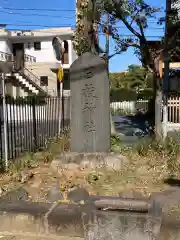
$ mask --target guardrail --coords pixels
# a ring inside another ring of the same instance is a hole
[[[25,62],[36,62],[36,58],[33,56],[26,54],[24,56]]]

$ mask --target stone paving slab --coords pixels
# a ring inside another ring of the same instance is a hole
[[[40,240],[51,239],[58,240],[56,239],[61,240],[83,240],[84,238],[75,237],[61,236],[42,235],[36,236],[38,235],[26,234],[28,233],[20,235],[17,233],[5,233],[5,235],[0,235],[0,240]],[[2,234],[1,232],[0,234]]]

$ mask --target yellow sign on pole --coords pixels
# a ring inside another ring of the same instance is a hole
[[[63,80],[64,75],[63,68],[61,66],[58,70],[58,80],[61,81]]]

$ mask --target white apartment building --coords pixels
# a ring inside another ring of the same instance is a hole
[[[15,66],[16,71],[10,75],[10,73],[6,75],[6,94],[10,95],[14,97],[21,96],[25,96],[33,94],[47,93],[52,96],[57,96],[59,88],[59,82],[57,78],[57,72],[60,65],[60,62],[56,60],[56,58],[52,44],[52,41],[55,36],[58,36],[63,41],[63,45],[65,52],[62,60],[62,64],[64,71],[64,89],[69,91],[69,69],[72,63],[77,57],[75,50],[74,51],[72,41],[73,29],[69,27],[67,28],[58,28],[44,29],[28,31],[8,31],[5,29],[0,29],[0,61],[13,61]]]

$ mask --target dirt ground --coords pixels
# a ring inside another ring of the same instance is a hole
[[[58,188],[62,193],[65,200],[67,194],[69,190],[77,186],[85,187],[91,194],[95,194],[91,185],[87,184],[85,172],[73,173],[69,173],[64,172],[60,177],[58,172],[53,170],[50,163],[44,164],[46,163],[40,163],[38,167],[33,168],[24,170],[19,173],[9,174],[1,174],[0,179],[1,193],[4,194],[9,191],[13,190],[18,189],[22,187],[28,192],[29,196],[29,200],[40,202],[46,201],[46,196],[50,189],[54,186]]]
[[[146,172],[143,168],[143,166],[139,168],[137,173],[135,169],[129,169],[126,171],[107,171],[105,168],[96,170],[94,171],[86,169],[81,169],[78,171],[70,171],[62,170],[61,175],[56,171],[52,168],[50,163],[40,163],[38,167],[33,168],[24,170],[19,173],[9,174],[2,174],[0,177],[0,186],[2,186],[2,194],[8,191],[16,189],[23,187],[28,192],[30,200],[35,201],[47,201],[46,198],[47,194],[52,187],[55,186],[61,191],[65,200],[68,192],[72,189],[76,187],[82,187],[86,189],[91,195],[103,195],[116,196],[123,195],[131,197],[148,196],[153,192],[157,192],[169,189],[169,186],[163,183],[163,182],[159,174],[159,179],[154,179],[152,171]]]
[[[114,170],[110,171],[104,168],[102,169],[91,170],[85,169],[79,169],[79,171],[67,171],[66,169],[62,169],[61,175],[51,167],[51,162],[46,163],[42,162],[39,162],[38,166],[31,168],[24,169],[23,171],[9,174],[4,174],[0,175],[0,193],[2,197],[8,195],[5,193],[22,188],[28,193],[28,199],[25,200],[36,202],[49,202],[47,196],[49,191],[55,186],[63,195],[63,199],[57,199],[57,202],[68,202],[67,197],[68,192],[77,187],[83,187],[88,191],[90,195],[99,195],[128,197],[133,198],[152,197],[161,203],[164,209],[165,214],[172,216],[180,216],[180,189],[177,185],[173,186],[164,182],[165,178],[169,175],[165,173],[165,165],[163,166],[161,162],[155,166],[153,165],[148,167],[141,161],[137,160],[130,163],[128,165],[123,171],[116,171]]]

